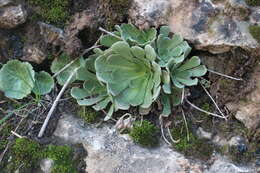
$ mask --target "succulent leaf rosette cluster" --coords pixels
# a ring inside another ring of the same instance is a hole
[[[191,48],[185,40],[179,35],[172,35],[168,26],[162,26],[158,34],[155,28],[144,30],[140,30],[131,24],[116,25],[116,30],[111,34],[103,35],[99,43],[105,47],[103,50],[98,48],[94,50],[95,54],[92,55],[85,60],[81,59],[80,66],[75,79],[83,81],[83,87],[72,87],[71,94],[77,101],[79,105],[91,106],[96,110],[107,110],[106,120],[110,119],[113,113],[118,110],[128,110],[131,106],[149,110],[154,102],[159,99],[163,106],[162,116],[168,116],[171,112],[172,106],[180,104],[181,100],[181,93],[185,86],[190,86],[197,85],[198,81],[198,77],[205,75],[207,71],[206,67],[202,65],[199,57],[195,56],[188,58]]]

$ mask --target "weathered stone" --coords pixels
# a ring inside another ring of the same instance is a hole
[[[40,161],[40,167],[42,172],[45,173],[51,173],[51,171],[54,165],[54,161],[51,159],[44,159]]]
[[[250,17],[250,21],[253,25],[254,24],[260,25],[260,8],[256,9],[252,12],[252,13]]]
[[[204,172],[211,173],[220,173],[232,171],[238,173],[240,169],[250,173],[255,172],[253,167],[242,167],[236,166],[229,161],[222,158],[213,158],[210,160],[215,162],[213,164],[208,170],[207,163],[193,160],[185,158],[183,155],[174,151],[167,146],[163,144],[156,148],[143,148],[133,143],[128,135],[121,135],[117,133],[113,127],[105,126],[98,128],[94,127],[94,125],[85,127],[83,121],[75,118],[71,115],[64,115],[59,121],[57,128],[54,134],[58,141],[62,141],[62,143],[66,143],[73,144],[82,143],[88,154],[85,160],[87,165],[86,172],[91,173],[123,173],[132,173],[136,172],[149,173],[170,173],[168,172],[177,173],[200,173]]]
[[[25,23],[27,17],[27,13],[25,9],[21,6],[23,5],[19,5],[15,6],[9,6],[0,8],[0,28],[5,28],[9,29],[14,28],[19,25]]]
[[[235,117],[242,122],[243,122],[246,127],[253,130],[260,128],[260,77],[259,79],[260,73],[260,66],[257,66],[252,76],[252,79],[255,83],[255,88],[252,92],[248,93],[246,97],[238,103],[233,103],[227,104],[228,108],[232,111],[236,112]]]
[[[236,165],[231,163],[227,160],[223,158],[219,158],[211,165],[210,169],[205,171],[204,173],[256,173],[256,169],[251,169],[247,167],[242,167],[236,166]]]
[[[8,5],[12,3],[12,0],[0,0],[0,7],[2,7]]]
[[[173,8],[173,13],[171,18],[169,22],[173,32],[176,33],[181,34],[184,38],[189,40],[194,43],[197,49],[206,50],[210,51],[212,53],[221,53],[229,51],[233,47],[241,47],[245,49],[255,49],[260,46],[255,39],[251,36],[248,30],[249,23],[243,20],[241,20],[243,17],[240,11],[235,11],[238,5],[242,11],[243,8],[245,14],[243,15],[247,16],[248,12],[247,8],[243,6],[243,4],[236,4],[232,7],[230,3],[227,7],[226,3],[229,3],[225,1],[220,4],[213,4],[209,1],[181,0],[176,0],[172,2],[179,5]],[[236,19],[240,18],[240,20]]]
[[[140,28],[147,28],[153,26],[159,27],[158,26],[166,24],[170,15],[171,4],[169,0],[159,0],[161,1],[155,0],[134,0],[131,7],[129,11],[129,20]]]
[[[129,20],[140,28],[147,28],[153,26],[170,25],[173,32],[181,35],[186,39],[193,43],[197,49],[209,51],[212,53],[221,53],[230,51],[232,47],[240,47],[247,50],[254,50],[260,47],[259,43],[253,38],[249,32],[248,27],[253,24],[257,24],[259,19],[258,10],[257,8],[250,7],[242,0],[223,0],[219,1],[201,0],[165,0],[159,1],[153,0],[148,2],[147,0],[135,0],[129,11]],[[250,17],[251,21],[247,21]]]
[[[55,46],[55,45],[59,45],[59,46],[63,44],[64,42],[64,34],[63,30],[52,25],[51,25],[41,22],[38,23],[40,27],[40,34],[43,36],[45,43],[52,44]]]
[[[22,60],[33,62],[39,64],[44,60],[45,60],[46,56],[44,52],[41,50],[35,45],[28,45],[23,48],[23,55]]]
[[[199,127],[196,132],[196,134],[197,134],[199,138],[206,139],[211,139],[212,137],[212,133],[211,133],[204,131],[204,129],[200,127]]]

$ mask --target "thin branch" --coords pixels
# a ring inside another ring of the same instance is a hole
[[[184,120],[185,125],[187,133],[187,139],[189,142],[190,137],[189,139],[189,131],[187,122],[183,109],[181,109],[183,118]]]
[[[13,131],[10,132],[15,136],[19,138],[24,138],[24,137]]]
[[[70,66],[80,58],[77,58],[73,60],[67,64],[61,69],[52,76],[54,79],[56,77]]]
[[[227,119],[227,118],[221,110],[213,98],[204,86],[200,83],[200,84],[206,93],[210,98],[214,104],[216,108],[217,108],[219,112],[223,117],[226,121]]]
[[[176,140],[174,139],[170,131],[169,127],[167,127],[167,130],[171,140],[173,143],[179,143],[180,141],[180,139]]]
[[[101,27],[99,27],[99,30],[112,36],[121,40],[122,40],[122,38],[118,36],[113,33],[108,31]]]
[[[184,87],[182,91],[181,104],[182,104],[185,96],[185,92]]]
[[[82,54],[79,56],[83,56],[87,53],[93,49],[101,47],[101,45],[95,45],[89,48],[84,50]]]
[[[188,104],[197,110],[202,112],[216,117],[223,118],[222,116],[214,113],[209,112],[198,107],[190,102],[186,99],[185,99]]]
[[[59,93],[54,102],[49,112],[48,113],[43,125],[42,126],[40,131],[38,135],[39,139],[40,138],[42,137],[47,126],[52,114],[54,111],[59,101],[65,90],[72,78],[75,74],[78,69],[77,67],[70,75],[66,82]]]
[[[101,47],[101,45],[97,45],[103,35],[104,34],[102,34],[92,47],[89,48],[84,50],[82,54],[77,58],[71,61],[71,62],[67,64],[61,69],[52,76],[55,77],[57,76],[66,69],[79,59],[79,57],[83,56],[87,53],[93,49]]]
[[[167,139],[164,134],[163,125],[163,117],[160,115],[159,119],[160,123],[161,134],[165,142],[169,145],[171,145],[171,144]]]
[[[209,72],[222,76],[227,78],[239,81],[244,80],[240,78],[234,78],[236,77],[229,76],[225,74],[223,74],[219,72],[218,72],[208,69]]]

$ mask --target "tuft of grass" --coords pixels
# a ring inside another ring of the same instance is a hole
[[[159,130],[157,127],[150,122],[146,120],[142,121],[139,121],[135,122],[134,127],[130,130],[130,134],[129,134],[132,138],[134,142],[143,146],[148,147],[154,147],[158,145],[159,144],[159,140],[157,135]]]
[[[260,43],[260,26],[251,25],[253,26],[249,26],[249,31],[250,33],[254,38],[256,40]]]
[[[82,106],[78,112],[79,117],[83,119],[85,122],[90,123],[94,123],[96,120],[98,116],[98,113],[91,108],[86,107],[84,106],[83,108]]]
[[[250,6],[260,6],[260,0],[246,0],[246,3]]]

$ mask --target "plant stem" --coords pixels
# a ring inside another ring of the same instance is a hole
[[[218,110],[221,115],[222,115],[225,120],[227,120],[227,119],[223,112],[222,112],[213,98],[204,86],[200,83],[200,84],[206,93],[210,98],[214,104],[215,106]]]
[[[236,77],[229,76],[225,74],[223,74],[219,72],[218,72],[208,69],[209,72],[222,76],[227,78],[239,81],[244,80],[240,78],[234,78]]]
[[[72,78],[75,74],[77,72],[78,68],[76,68],[70,75],[66,82],[59,93],[54,102],[49,112],[48,113],[43,125],[42,126],[40,132],[39,131],[38,137],[40,138],[42,137],[47,126],[52,114],[54,111],[60,99],[68,85]]]
[[[99,27],[99,30],[112,36],[120,40],[122,40],[122,38],[118,36],[113,33],[108,31],[101,27]]]
[[[199,111],[200,111],[207,114],[220,118],[222,118],[222,119],[224,118],[220,115],[213,113],[209,112],[198,107],[190,102],[186,99],[186,102],[191,106]]]
[[[188,126],[185,115],[183,109],[181,109],[183,118],[184,120],[185,125],[187,133],[187,139],[189,142],[189,131]]]

